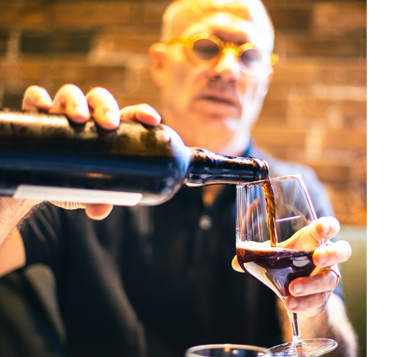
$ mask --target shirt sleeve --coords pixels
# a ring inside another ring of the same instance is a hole
[[[43,204],[36,209],[31,216],[25,219],[20,228],[20,232],[23,240],[26,254],[26,265],[37,263],[42,263],[56,269],[61,264],[63,248],[62,247],[65,230],[63,226],[61,209],[49,203],[47,204]]]

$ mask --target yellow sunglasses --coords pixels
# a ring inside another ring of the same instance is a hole
[[[240,58],[240,62],[241,70],[247,74],[254,75],[268,67],[277,64],[279,60],[279,56],[275,54],[266,53],[251,43],[247,43],[237,46],[233,43],[224,41],[217,37],[206,33],[202,33],[197,35],[192,36],[187,39],[181,38],[172,39],[168,44],[181,43],[185,45],[187,55],[194,63],[203,66],[211,66],[217,63],[223,51],[233,51],[234,54]]]

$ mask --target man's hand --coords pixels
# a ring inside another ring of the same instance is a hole
[[[86,95],[76,86],[69,84],[60,87],[53,100],[45,89],[37,86],[31,86],[25,92],[22,105],[22,109],[30,111],[45,111],[51,113],[63,113],[71,120],[77,123],[85,123],[92,115],[97,123],[105,129],[112,130],[118,127],[121,119],[126,120],[136,120],[149,125],[158,125],[161,120],[160,115],[151,107],[144,104],[126,107],[120,110],[117,102],[110,92],[103,88],[96,87],[89,91]],[[72,202],[53,202],[54,204],[67,209],[86,208],[86,213],[90,218],[98,220],[107,217],[111,211],[113,206],[109,204],[87,204]]]
[[[280,246],[293,249],[302,249],[307,246],[312,246],[317,242],[323,241],[327,244],[316,249],[313,256],[313,262],[317,267],[311,276],[298,278],[292,281],[289,286],[289,290],[292,296],[287,298],[285,302],[288,308],[294,312],[313,311],[311,310],[320,311],[321,307],[324,306],[332,291],[338,283],[339,278],[336,273],[329,269],[337,271],[337,264],[347,261],[351,255],[351,248],[348,242],[340,241],[333,243],[329,241],[339,233],[340,227],[339,223],[334,217],[323,217],[303,228],[287,241],[283,242]],[[233,269],[239,272],[243,272],[235,256],[232,262]]]

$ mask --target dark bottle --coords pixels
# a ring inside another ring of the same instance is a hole
[[[71,201],[91,203],[110,203],[122,205],[156,205],[170,199],[182,185],[191,187],[213,184],[236,184],[264,179],[268,177],[268,165],[265,161],[253,158],[228,157],[199,148],[187,148],[174,130],[162,124],[154,127],[134,122],[122,121],[118,129],[109,131],[101,128],[92,119],[83,125],[70,122],[65,115],[45,113],[0,111],[0,195],[34,199],[58,201]]]

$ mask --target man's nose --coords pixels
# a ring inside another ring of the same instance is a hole
[[[240,68],[240,59],[235,50],[233,49],[224,49],[222,52],[218,61],[214,68],[215,73],[225,80],[238,80],[242,77],[242,72]]]

